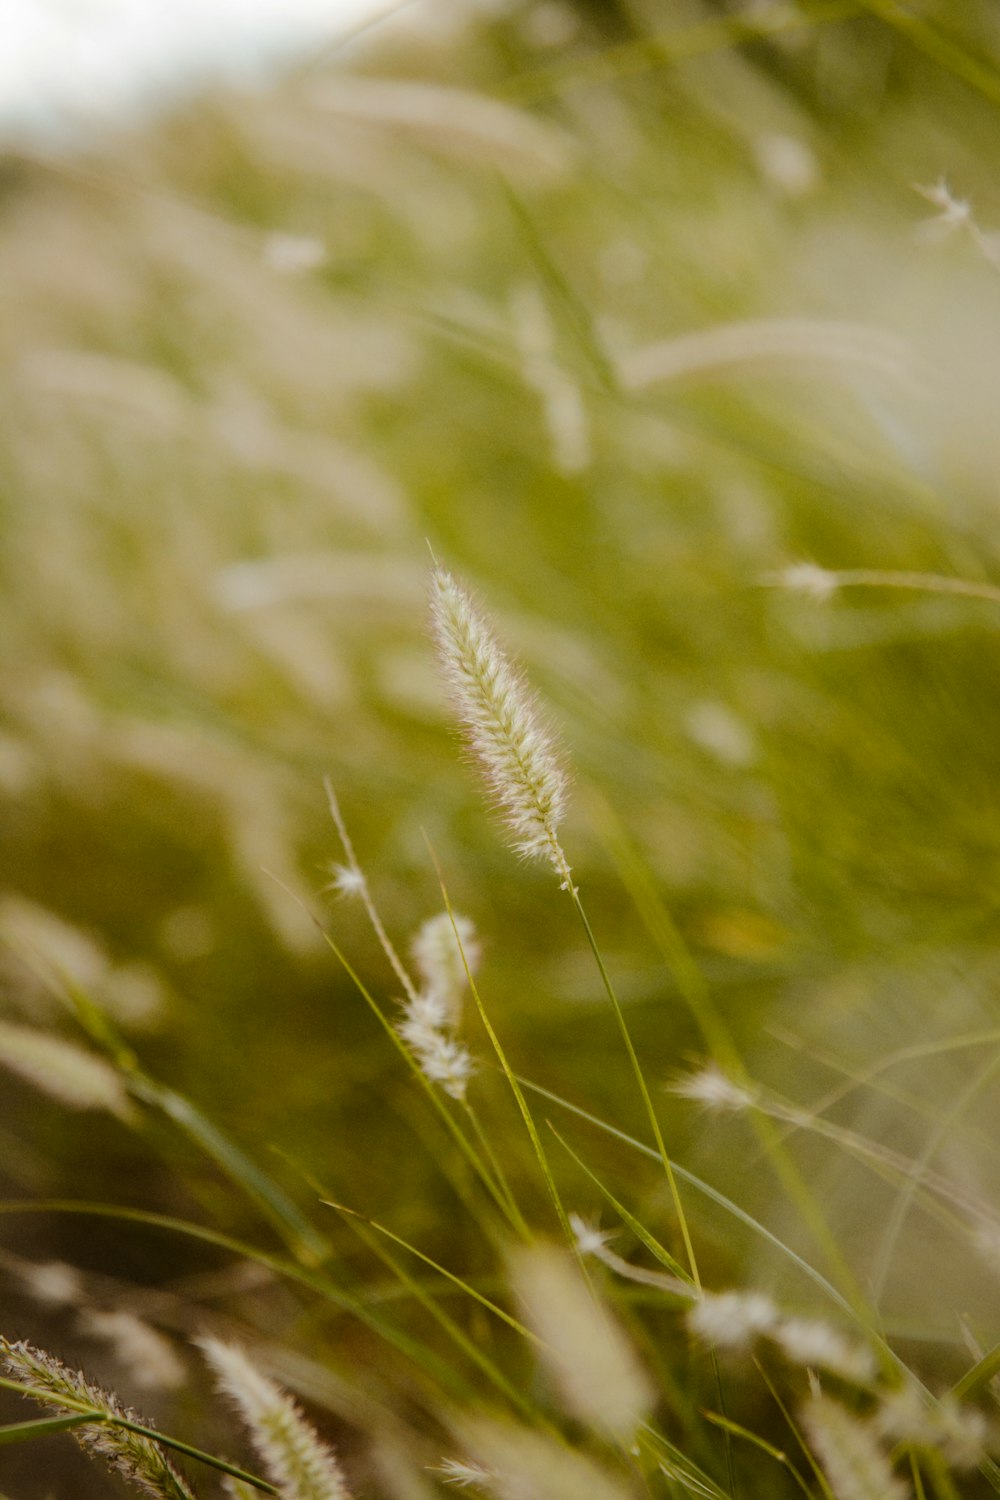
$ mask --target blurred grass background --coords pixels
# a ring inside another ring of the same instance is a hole
[[[63,156],[14,147],[0,161],[0,819],[4,1017],[74,1031],[37,971],[40,956],[108,1008],[154,1074],[186,1093],[311,1206],[306,1175],[467,1270],[482,1253],[398,1061],[305,910],[319,911],[374,992],[391,1000],[393,983],[356,907],[321,894],[338,851],[321,784],[331,776],[387,925],[402,941],[441,902],[425,836],[486,945],[482,990],[516,1065],[535,1080],[639,1135],[643,1120],[572,916],[545,870],[519,866],[499,839],[450,735],[425,633],[427,548],[477,589],[557,719],[576,779],[568,846],[678,1157],[794,1241],[801,1234],[742,1124],[707,1120],[658,1088],[705,1048],[620,879],[614,854],[624,836],[653,878],[756,1078],[807,1109],[840,1087],[835,1120],[914,1159],[935,1131],[934,1163],[984,1201],[996,1182],[998,743],[997,603],[914,591],[860,588],[821,598],[761,583],[789,565],[912,570],[988,583],[997,576],[1000,352],[999,23],[991,3],[567,4],[548,0],[453,24],[396,26],[257,93],[219,95]],[[0,1119],[2,1196],[119,1201],[266,1238],[251,1207],[164,1127],[137,1134],[67,1113],[10,1078]],[[974,1244],[918,1210],[904,1228],[881,1303],[886,1325],[935,1370],[958,1374],[961,1316],[985,1348],[1000,1337],[995,1292],[1000,1233]],[[49,1214],[5,1219],[3,1251],[162,1289],[216,1269],[219,1257],[122,1224]],[[826,1141],[797,1148],[860,1277],[870,1277],[896,1190]],[[693,1208],[714,1281],[785,1285],[785,1270],[707,1208]],[[669,1235],[668,1208],[654,1169],[576,1127],[594,1162]],[[976,215],[947,229],[915,188],[944,180]],[[40,1341],[47,1320],[11,1272],[8,1304]],[[330,1226],[348,1277],[374,1274],[348,1229]],[[8,1461],[25,1497],[46,1493],[23,1452]],[[498,1120],[509,1119],[502,1089],[488,1069],[476,1087]],[[727,324],[751,324],[727,356],[703,336]],[[275,1297],[274,1328],[296,1330],[301,1311]],[[342,1329],[344,1365],[375,1358]],[[545,1205],[525,1150],[522,1188]],[[600,1206],[566,1163],[583,1208]]]

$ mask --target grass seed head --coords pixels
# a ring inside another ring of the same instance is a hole
[[[442,668],[468,749],[479,766],[491,796],[504,818],[515,851],[528,858],[549,858],[564,882],[569,883],[569,871],[556,834],[566,808],[567,782],[552,736],[543,722],[540,710],[521,673],[501,650],[493,632],[467,593],[446,570],[437,568],[432,577],[432,624]]]
[[[720,1293],[704,1292],[687,1314],[688,1328],[695,1336],[716,1348],[740,1350],[750,1347],[758,1337],[772,1334],[778,1323],[778,1310],[770,1297],[763,1293],[732,1290]]]
[[[254,1446],[273,1483],[278,1487],[282,1500],[350,1500],[350,1494],[335,1455],[318,1437],[293,1400],[263,1374],[240,1348],[206,1336],[200,1344],[216,1377],[219,1389],[229,1397],[246,1424]]]
[[[459,1424],[458,1435],[467,1457],[461,1469],[478,1476],[466,1482],[480,1485],[499,1500],[591,1500],[628,1500],[633,1490],[592,1458],[541,1432],[484,1417],[465,1417]]]
[[[908,1500],[912,1493],[908,1486],[895,1474],[873,1428],[830,1397],[820,1394],[812,1397],[801,1410],[801,1420],[810,1444],[823,1469],[835,1500]]]
[[[840,1330],[820,1320],[791,1317],[781,1319],[771,1335],[789,1361],[806,1368],[821,1369],[856,1384],[865,1385],[875,1378],[876,1367],[873,1355],[865,1346],[847,1338]]]
[[[127,1309],[105,1309],[89,1308],[81,1311],[76,1320],[78,1330],[91,1338],[107,1344],[136,1387],[147,1390],[166,1391],[179,1389],[186,1381],[185,1368],[168,1339],[156,1329]]]
[[[471,919],[455,914],[453,927],[452,917],[447,911],[425,920],[410,946],[413,960],[428,996],[440,999],[453,1024],[459,1021],[462,1000],[468,984],[467,963],[469,972],[475,977],[482,952]]]
[[[88,1382],[81,1373],[72,1371],[53,1356],[24,1342],[12,1343],[0,1337],[0,1358],[9,1375],[23,1385],[24,1393],[54,1413],[69,1414],[79,1411],[81,1402],[110,1418],[118,1418],[149,1426],[136,1412],[125,1406],[112,1394]],[[141,1493],[155,1500],[194,1500],[190,1490],[153,1440],[105,1421],[74,1429],[73,1437],[85,1451],[102,1459],[112,1470],[133,1483]]]
[[[541,1340],[541,1356],[567,1411],[597,1433],[627,1444],[655,1402],[651,1384],[628,1337],[606,1308],[596,1300],[572,1259],[550,1245],[537,1244],[515,1251],[509,1260],[514,1288],[524,1308],[527,1323]]]

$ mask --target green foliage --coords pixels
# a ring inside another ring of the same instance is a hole
[[[451,25],[397,20],[264,92],[197,101],[167,120],[58,158],[20,147],[0,162],[3,401],[0,405],[0,903],[4,1333],[60,1352],[153,1413],[207,1495],[204,1460],[237,1444],[197,1362],[176,1357],[202,1334],[247,1347],[293,1435],[300,1396],[358,1495],[417,1500],[453,1481],[505,1496],[971,1496],[997,1491],[997,1066],[996,876],[1000,846],[997,531],[1000,37],[992,4],[898,0],[574,5],[538,1]],[[571,780],[554,871],[513,857],[458,754],[427,630],[431,556],[472,590],[557,725]],[[89,1431],[86,1411],[38,1418],[14,1397],[0,1422],[0,1483],[25,1500],[48,1495],[53,1472],[83,1498],[108,1493],[56,1430]],[[601,1320],[621,1371],[635,1361],[636,1423],[600,1428],[578,1382],[601,1381]],[[456,919],[448,996],[406,958],[413,935],[443,907]],[[561,1351],[531,1299],[532,1266],[575,1337]]]

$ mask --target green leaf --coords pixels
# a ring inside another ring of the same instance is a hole
[[[0,1445],[14,1444],[44,1437],[96,1422],[101,1419],[90,1413],[79,1413],[70,1415],[42,1418],[0,1426]]]

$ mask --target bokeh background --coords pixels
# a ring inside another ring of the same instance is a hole
[[[484,1253],[442,1164],[442,1143],[386,1039],[322,938],[317,917],[387,1005],[395,985],[358,908],[326,891],[339,850],[322,785],[330,776],[386,923],[401,944],[442,903],[430,850],[484,942],[483,993],[515,1064],[534,1081],[642,1136],[642,1113],[572,912],[547,872],[510,855],[454,743],[426,632],[429,549],[474,588],[553,712],[575,779],[566,843],[678,1157],[797,1244],[803,1233],[742,1122],[708,1119],[661,1088],[706,1051],[677,979],[646,931],[623,871],[652,881],[756,1079],[847,1133],[854,1147],[799,1130],[794,1147],[860,1277],[877,1286],[886,1327],[918,1361],[957,1377],[973,1343],[997,1341],[997,1155],[998,623],[1000,311],[1000,23],[990,2],[512,3],[485,11],[427,7],[341,47],[317,49],[265,82],[208,85],[161,113],[58,142],[13,136],[0,152],[0,913],[3,1019],[81,1038],[58,988],[83,990],[121,1029],[150,1073],[195,1101],[315,1215],[315,1183],[473,1273]],[[223,1254],[121,1221],[45,1212],[0,1217],[6,1324],[101,1372],[107,1342],[80,1325],[77,1294],[42,1296],[26,1266],[71,1264],[99,1308],[126,1302],[183,1334],[223,1299],[290,1347],[329,1348],[367,1395],[407,1383],[348,1317],[320,1329],[291,1294],[248,1282]],[[11,1074],[0,1097],[0,1175],[4,1200],[95,1199],[175,1215],[266,1243],[260,1212],[167,1123],[74,1115]],[[759,1240],[696,1204],[712,1276],[808,1295]],[[668,1235],[669,1207],[654,1168],[577,1124],[576,1144]],[[943,1177],[978,1210],[956,1224],[915,1204],[886,1241],[900,1186],[885,1153]],[[832,587],[802,566],[916,572],[987,586],[980,597],[916,588]],[[0,1477],[24,1500],[51,1494],[56,1451],[2,1450]],[[347,1280],[393,1293],[348,1226],[327,1221]],[[429,1480],[382,1455],[385,1494],[433,1494]],[[503,1131],[517,1130],[489,1066],[474,1086]],[[79,1497],[105,1492],[67,1447],[58,1457]],[[145,1397],[174,1422],[198,1419],[196,1397]],[[365,1425],[355,1406],[315,1383],[309,1394]],[[527,1148],[520,1189],[546,1212]],[[566,1159],[582,1210],[599,1206]]]

